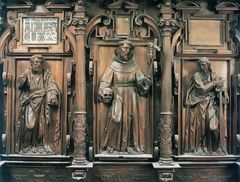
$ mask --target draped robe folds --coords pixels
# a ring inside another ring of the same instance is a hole
[[[199,149],[203,151],[204,147],[211,151],[214,144],[212,142],[210,138],[211,131],[216,131],[219,135],[219,104],[217,101],[217,94],[214,87],[210,88],[210,90],[205,90],[205,85],[217,79],[215,73],[210,72],[208,77],[204,72],[196,72],[193,77],[188,87],[186,97],[185,103],[186,107],[185,134],[184,143],[184,152],[187,153],[198,152]]]
[[[22,91],[21,92],[19,97],[20,103],[19,124],[18,143],[19,151],[27,147],[34,147],[50,145],[53,142],[50,136],[51,136],[52,131],[50,131],[49,126],[52,120],[51,115],[51,108],[50,104],[51,94],[53,94],[59,97],[60,95],[59,91],[55,82],[51,77],[51,73],[48,69],[44,69],[43,74],[33,74],[31,68],[29,68],[18,78],[24,79],[24,84],[18,88]]]
[[[106,123],[102,145],[102,148],[110,147],[118,151],[126,151],[127,147],[131,147],[139,152],[143,152],[145,147],[145,135],[146,113],[144,113],[144,106],[141,107],[140,96],[146,96],[148,92],[148,88],[147,90],[142,83],[142,80],[146,78],[136,63],[134,59],[129,60],[129,61],[125,63],[118,61],[116,57],[112,63],[106,70],[101,81],[99,89],[112,88],[114,97],[110,110],[106,119]]]

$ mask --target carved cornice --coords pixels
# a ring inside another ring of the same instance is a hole
[[[107,5],[108,8],[113,10],[116,9],[122,9],[122,8],[131,10],[136,9],[140,8],[139,7],[139,5],[135,3],[129,1],[123,0],[118,0],[116,1],[111,3]]]

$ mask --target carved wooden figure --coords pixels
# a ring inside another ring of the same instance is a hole
[[[144,123],[146,122],[142,116],[141,118],[141,102],[139,101],[139,97],[148,95],[148,92],[151,85],[151,79],[145,76],[135,61],[133,54],[134,46],[129,40],[119,41],[119,47],[115,51],[115,56],[112,63],[108,66],[101,80],[99,88],[99,100],[111,106],[106,119],[106,124],[104,130],[104,135],[103,148],[104,152],[110,153],[135,154],[139,154],[144,152],[145,143],[144,138]]]
[[[20,103],[20,108],[18,121],[17,136],[17,147],[20,154],[35,154],[43,154],[54,153],[53,147],[52,126],[54,125],[53,121],[53,117],[52,113],[54,109],[58,109],[59,102],[60,98],[60,93],[55,81],[51,78],[51,74],[49,69],[44,68],[44,64],[45,60],[42,55],[33,55],[30,60],[31,68],[27,68],[24,73],[19,76],[17,81],[18,87],[21,92],[19,97]]]
[[[223,104],[227,104],[229,102],[229,98],[225,88],[223,88],[224,79],[216,75],[216,74],[212,69],[209,60],[205,57],[201,57],[198,62],[199,68],[200,66],[200,71],[196,72],[192,78],[190,82],[187,90],[185,104],[187,108],[186,111],[186,116],[184,148],[184,153],[192,153],[197,155],[210,154],[214,154],[218,155],[227,153],[225,137],[225,133],[223,111]]]

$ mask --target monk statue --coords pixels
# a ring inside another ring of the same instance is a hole
[[[126,40],[119,42],[119,47],[115,51],[115,56],[112,62],[105,71],[101,80],[98,93],[100,101],[106,104],[110,105],[110,110],[106,119],[107,120],[106,125],[104,131],[102,151],[112,154],[124,153],[129,154],[139,154],[144,153],[144,149],[145,145],[143,138],[144,138],[144,125],[147,121],[140,117],[141,107],[139,101],[140,97],[148,97],[150,87],[152,83],[150,77],[146,77],[140,69],[134,59],[133,52],[135,48],[131,41]]]

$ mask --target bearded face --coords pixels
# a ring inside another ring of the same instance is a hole
[[[124,44],[120,46],[120,53],[119,51],[120,56],[123,61],[127,62],[131,59],[133,55],[131,49],[130,51],[130,47],[129,44],[125,43]]]
[[[35,59],[32,61],[31,61],[30,65],[31,63],[32,69],[35,73],[36,72],[42,72],[44,67],[43,64],[42,60],[35,58],[37,59]]]

